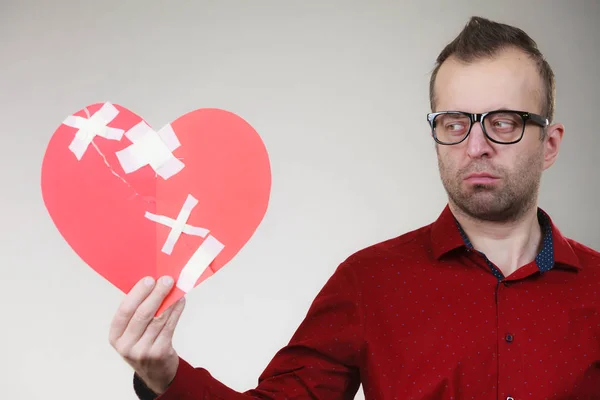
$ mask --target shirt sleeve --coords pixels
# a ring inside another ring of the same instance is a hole
[[[359,372],[363,349],[363,316],[360,289],[357,284],[353,271],[346,264],[342,264],[329,279],[313,301],[305,317],[287,345],[277,352],[259,378],[257,387],[244,392],[234,391],[213,377],[206,369],[192,366],[181,358],[174,380],[165,392],[159,396],[151,392],[138,378],[134,377],[135,390],[140,400],[248,400],[252,399],[269,400],[311,399],[320,400],[342,400],[354,398],[360,385],[360,376]]]
[[[159,396],[154,392],[148,388],[144,381],[141,379],[137,373],[134,373],[133,384],[134,390],[136,394],[140,400],[154,400]]]

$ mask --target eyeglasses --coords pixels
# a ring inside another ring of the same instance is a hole
[[[460,143],[466,139],[469,134],[474,123],[479,121],[486,137],[494,143],[503,144],[513,144],[518,142],[522,139],[525,129],[526,122],[530,121],[544,128],[549,125],[549,119],[540,115],[522,111],[508,110],[496,110],[483,113],[470,113],[458,111],[448,111],[436,112],[427,114],[427,119],[431,127],[433,137],[436,142],[443,145],[454,145]]]

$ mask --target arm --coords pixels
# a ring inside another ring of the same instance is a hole
[[[152,393],[138,376],[134,374],[134,387],[140,400],[213,400],[249,400],[253,399],[270,400],[310,399],[325,400],[342,400],[354,398],[360,384],[359,369],[362,355],[363,323],[359,289],[356,284],[353,274],[349,267],[342,264],[323,287],[311,305],[306,316],[287,345],[276,354],[259,378],[257,387],[242,393],[232,390],[211,376],[206,369],[193,367],[180,357],[175,377],[165,391],[159,397]]]

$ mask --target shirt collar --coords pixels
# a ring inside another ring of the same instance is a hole
[[[579,259],[567,239],[561,233],[548,214],[540,208],[538,208],[538,219],[542,227],[543,235],[543,245],[541,250],[536,259],[537,264],[542,272],[546,271],[554,267],[573,268],[578,270],[582,269]],[[447,204],[436,221],[431,226],[431,235],[433,254],[436,259],[440,259],[444,255],[458,248],[472,248],[471,243],[452,213]]]

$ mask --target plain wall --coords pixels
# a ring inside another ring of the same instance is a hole
[[[265,219],[246,246],[231,263],[187,296],[188,303],[173,339],[177,350],[190,364],[206,367],[216,378],[240,392],[255,386],[260,373],[278,349],[285,345],[304,316],[312,300],[339,263],[359,249],[432,222],[447,202],[439,178],[434,148],[425,117],[428,110],[428,77],[438,53],[462,28],[472,14],[520,26],[536,40],[557,75],[557,120],[565,124],[566,132],[558,161],[544,176],[540,205],[551,214],[563,233],[596,249],[600,248],[598,153],[600,142],[598,111],[600,45],[600,1],[481,1],[176,1],[172,2],[111,0],[102,2],[60,1],[2,1],[0,7],[0,114],[2,118],[1,174],[2,178],[0,248],[2,319],[0,368],[2,399],[133,399],[132,370],[108,344],[108,327],[124,295],[83,263],[61,237],[44,208],[40,188],[41,160],[50,137],[65,117],[90,104],[106,101],[124,105],[158,128],[191,109],[207,107],[223,108],[241,116],[258,130],[270,154],[273,182],[271,201]]]

